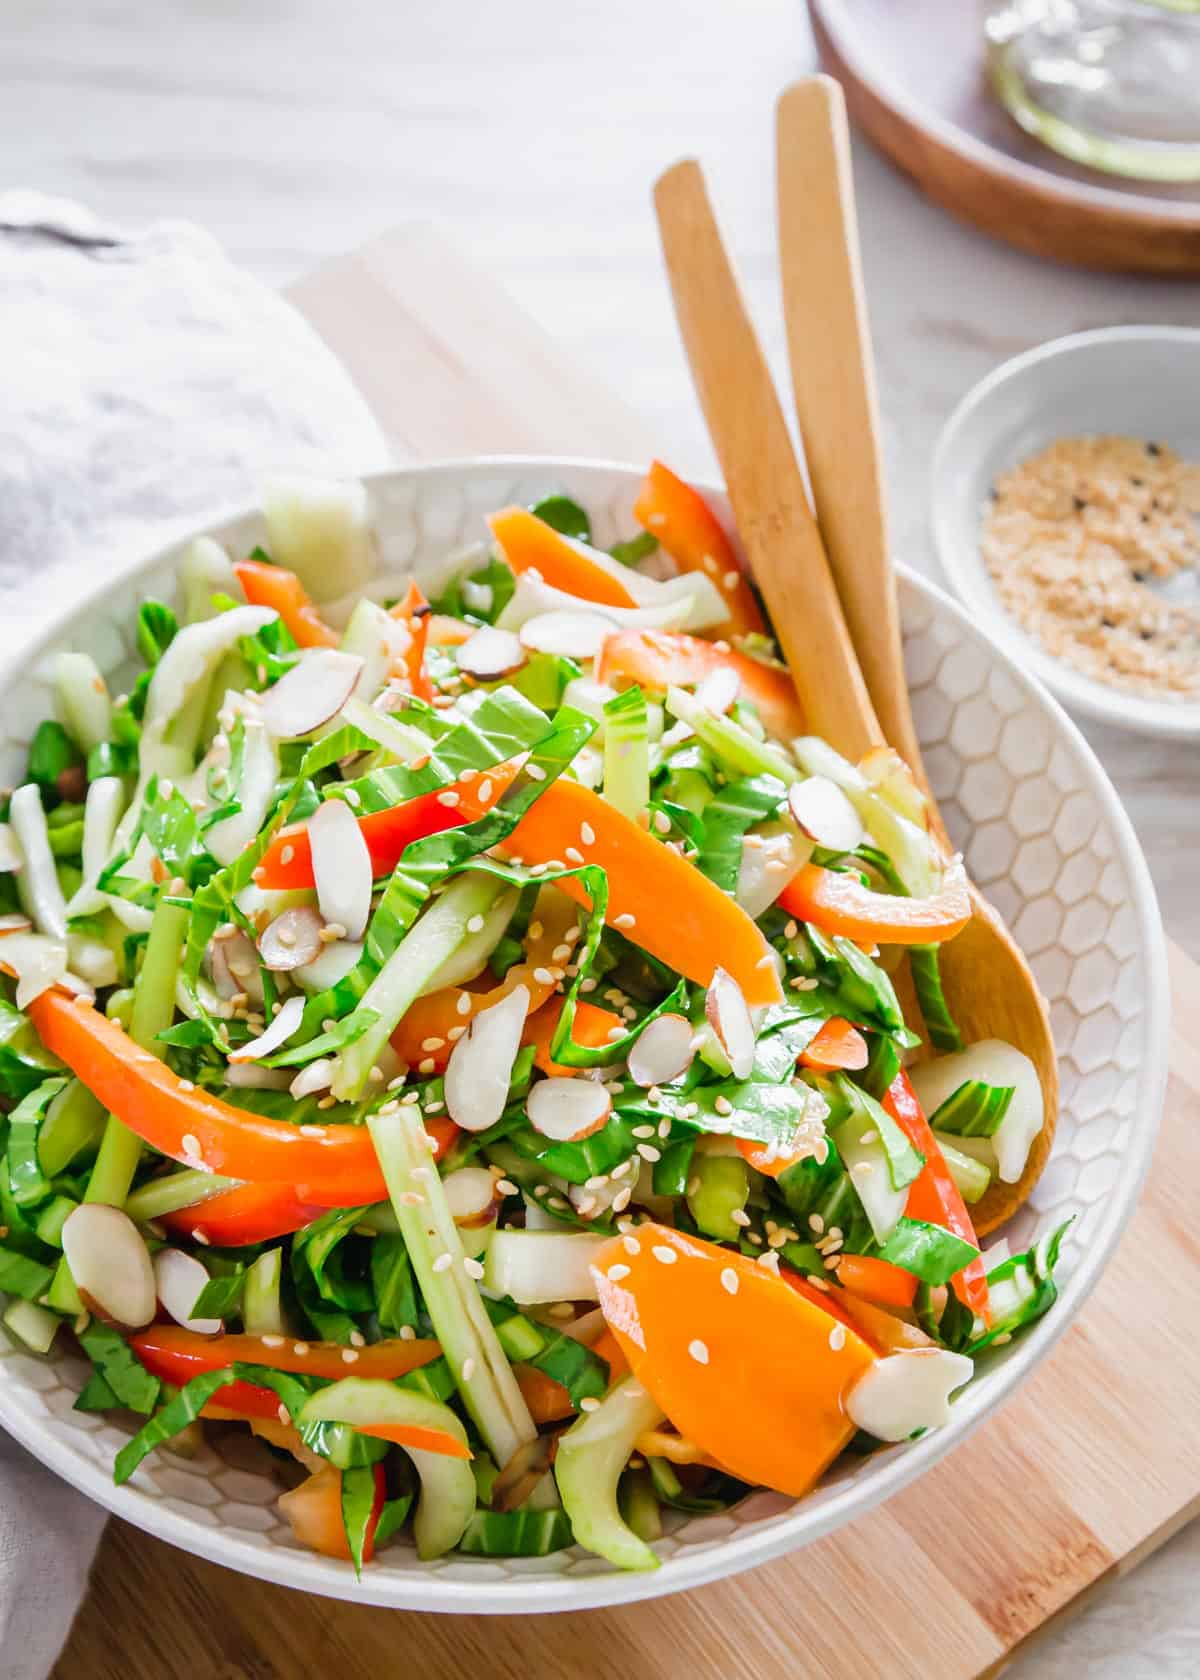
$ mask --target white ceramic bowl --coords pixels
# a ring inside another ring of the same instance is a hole
[[[918,727],[947,820],[977,879],[1011,920],[1050,1001],[1062,1072],[1062,1109],[1053,1157],[1036,1193],[1009,1233],[1020,1248],[1071,1214],[1077,1217],[1062,1263],[1062,1297],[1050,1316],[992,1359],[955,1407],[951,1426],[920,1441],[847,1463],[801,1503],[769,1493],[755,1494],[733,1513],[684,1521],[657,1545],[663,1567],[653,1574],[623,1574],[576,1548],[545,1559],[511,1561],[454,1557],[423,1566],[409,1547],[389,1547],[357,1583],[350,1567],[298,1548],[274,1507],[275,1488],[265,1479],[225,1466],[210,1450],[191,1462],[156,1452],[121,1490],[111,1483],[111,1464],[124,1432],[103,1417],[71,1410],[82,1373],[78,1361],[43,1361],[0,1341],[0,1421],[49,1467],[130,1522],[193,1552],[254,1575],[323,1594],[402,1608],[457,1612],[533,1612],[607,1605],[687,1588],[764,1561],[830,1532],[911,1481],[960,1441],[1049,1351],[1091,1290],[1129,1215],[1151,1152],[1165,1082],[1168,999],[1161,925],[1145,864],[1127,819],[1093,754],[1057,705],[940,592],[910,574],[901,576],[901,606]],[[561,487],[589,507],[603,543],[635,529],[631,510],[640,474],[626,467],[561,460],[490,459],[391,472],[369,480],[383,569],[402,569],[479,534],[484,513]],[[21,775],[31,732],[52,706],[42,671],[47,653],[67,647],[89,650],[116,684],[127,680],[136,607],[144,597],[173,595],[177,548],[137,563],[63,610],[56,626],[0,673],[0,782]],[[212,528],[215,535],[243,552],[262,535],[255,515],[241,515]]]
[[[944,426],[933,460],[932,519],[938,554],[949,581],[972,615],[1016,661],[1036,674],[1069,707],[1103,722],[1164,737],[1200,738],[1200,702],[1160,700],[1129,694],[1091,679],[1044,651],[1000,605],[980,549],[979,532],[988,491],[997,476],[1060,437],[1107,433],[1164,442],[1186,458],[1200,461],[1200,330],[1166,326],[1128,326],[1087,332],[1052,341],[1002,364],[969,392]],[[1195,580],[1178,579],[1190,600],[1200,602]]]

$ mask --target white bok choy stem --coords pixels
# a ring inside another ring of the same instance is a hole
[[[68,917],[87,914],[104,903],[104,898],[96,891],[96,881],[110,856],[125,800],[123,783],[119,777],[105,775],[89,784],[85,804],[82,849],[83,880],[67,906]]]
[[[114,849],[127,849],[137,824],[146,788],[154,775],[182,781],[193,769],[193,752],[167,740],[168,731],[196,686],[207,683],[225,655],[235,649],[241,637],[254,634],[279,616],[273,609],[243,605],[204,621],[187,626],[178,632],[155,667],[148,686],[139,747],[139,776],[133,799],[118,828]]]
[[[64,727],[85,755],[110,738],[111,724],[111,703],[107,686],[94,660],[85,653],[64,651],[57,655],[54,665],[54,685],[56,705]]]
[[[9,821],[22,853],[24,867],[16,876],[18,894],[23,908],[40,932],[54,939],[65,941],[67,934],[67,914],[65,900],[58,880],[39,788],[35,783],[27,783],[14,791],[10,804]]]
[[[596,1410],[583,1413],[561,1438],[554,1469],[559,1491],[577,1542],[621,1569],[656,1570],[660,1561],[652,1549],[629,1528],[620,1514],[617,1501],[617,1485],[641,1432],[660,1426],[665,1415],[641,1385],[630,1377],[614,1385]]]
[[[391,1106],[368,1117],[367,1122],[405,1244],[435,1331],[464,1402],[497,1464],[503,1467],[521,1446],[535,1438],[537,1431],[473,1279],[466,1269],[466,1256],[415,1104]],[[552,1480],[543,1478],[529,1501],[536,1508],[546,1509],[557,1503]]]
[[[375,1010],[379,1017],[367,1031],[339,1054],[331,1091],[338,1100],[352,1100],[362,1092],[374,1066],[400,1020],[431,977],[471,934],[470,923],[477,917],[485,917],[496,899],[508,889],[506,883],[484,873],[472,871],[457,877],[421,914],[374,977],[360,1001],[359,1008]]]

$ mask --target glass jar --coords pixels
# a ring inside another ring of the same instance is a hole
[[[988,4],[986,24],[988,74],[998,98],[1022,128],[1073,161],[1130,178],[1175,182],[1200,180],[1200,0],[1009,0],[1005,5]]]

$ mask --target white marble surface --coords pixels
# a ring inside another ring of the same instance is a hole
[[[0,183],[70,194],[131,225],[172,214],[206,223],[254,273],[279,284],[404,217],[441,220],[580,360],[630,398],[657,428],[666,458],[697,470],[711,465],[662,281],[647,189],[656,171],[684,152],[702,153],[775,366],[781,368],[781,331],[774,275],[770,159],[773,95],[813,60],[801,7],[792,0],[530,0],[400,0],[6,0],[0,11]],[[999,361],[1044,339],[1089,327],[1137,321],[1200,325],[1200,285],[1094,275],[1046,266],[950,222],[864,145],[856,154],[867,280],[879,358],[895,541],[902,556],[933,572],[926,517],[928,459],[940,425],[964,389]],[[1200,1674],[1200,1615],[1193,1606],[1200,1532],[1188,1530],[1130,1578],[1105,1588],[1082,1615],[1013,1667],[1020,1680],[1135,1680]],[[1194,810],[1196,770],[1192,751],[1092,729],[1090,736],[1120,786],[1150,858],[1170,931],[1200,956],[1200,900],[1190,879],[1187,813]]]

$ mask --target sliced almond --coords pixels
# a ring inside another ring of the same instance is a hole
[[[295,666],[262,696],[261,708],[263,721],[270,734],[281,739],[291,739],[307,735],[336,716],[355,688],[364,664],[362,657],[333,648],[320,647],[304,650]]]
[[[320,914],[312,906],[300,906],[285,910],[270,922],[259,937],[258,948],[263,964],[272,972],[289,972],[312,962],[319,956],[323,948],[320,935],[325,923]]]
[[[560,610],[539,614],[526,621],[519,633],[521,643],[528,649],[582,660],[595,659],[604,642],[614,629],[614,622],[598,612]]]
[[[218,928],[208,947],[207,964],[218,997],[225,1001],[242,994],[252,1003],[261,1004],[264,1000],[257,950],[243,931],[232,924]]]
[[[627,1058],[628,1072],[635,1083],[645,1088],[666,1083],[682,1075],[691,1064],[694,1054],[692,1025],[686,1018],[678,1014],[668,1013],[654,1019],[638,1037]]]
[[[481,681],[496,680],[517,670],[526,663],[527,655],[519,637],[511,631],[486,626],[477,630],[458,648],[457,663],[459,670]]]
[[[706,994],[705,1013],[736,1079],[748,1078],[753,1068],[755,1047],[755,1032],[747,1003],[739,985],[729,973],[718,965]]]
[[[313,872],[320,911],[326,923],[340,924],[345,938],[355,942],[363,934],[369,917],[372,886],[372,867],[368,848],[349,804],[332,797],[321,804],[308,823]]]
[[[482,1131],[500,1119],[506,1102],[512,1072],[530,1002],[529,990],[523,985],[519,985],[498,1002],[476,1014],[450,1054],[444,1077],[445,1102],[450,1118],[467,1131]]]
[[[803,834],[817,845],[828,850],[841,853],[854,851],[863,841],[865,832],[860,817],[847,796],[833,781],[817,774],[791,786],[788,795],[788,806],[793,818]]]
[[[241,1089],[283,1090],[290,1087],[292,1076],[289,1070],[262,1067],[253,1062],[230,1063],[226,1071],[226,1082],[231,1087]]]
[[[305,1006],[305,998],[295,995],[286,1000],[260,1036],[231,1051],[228,1060],[231,1065],[260,1060],[282,1047],[298,1029],[301,1023]]]
[[[740,679],[736,671],[729,667],[719,667],[708,673],[696,687],[695,698],[707,710],[718,715],[728,712],[737,699],[740,689]]]
[[[450,1173],[443,1179],[443,1188],[450,1211],[456,1225],[469,1228],[476,1228],[494,1223],[498,1209],[495,1187],[496,1180],[486,1169],[475,1167],[464,1167]]]
[[[192,1316],[192,1310],[209,1279],[208,1271],[196,1257],[174,1248],[165,1247],[154,1256],[153,1269],[158,1300],[167,1314],[177,1323],[199,1334],[212,1335],[220,1333],[224,1325],[220,1318]]]
[[[577,1141],[599,1130],[608,1120],[612,1107],[611,1094],[596,1080],[566,1077],[542,1080],[531,1088],[526,1105],[527,1114],[531,1125],[542,1135],[556,1142]]]
[[[72,1278],[85,1306],[105,1323],[123,1329],[141,1329],[155,1318],[157,1295],[154,1271],[146,1246],[135,1225],[122,1210],[100,1203],[81,1203],[67,1217],[61,1232],[63,1251]]]
[[[335,1069],[332,1058],[320,1058],[308,1064],[290,1080],[289,1089],[291,1095],[296,1101],[320,1091],[328,1090],[331,1085]]]

